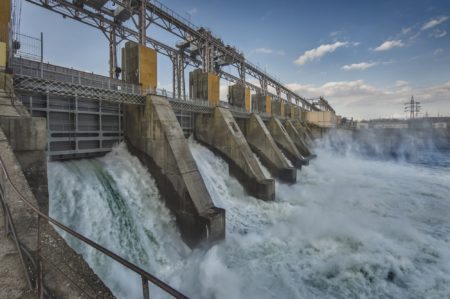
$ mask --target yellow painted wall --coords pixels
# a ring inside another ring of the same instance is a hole
[[[147,47],[143,45],[139,45],[139,82],[143,88],[148,88],[155,89],[157,86],[157,52],[153,49]]]
[[[272,97],[268,95],[266,97],[266,113],[271,114],[271,113],[272,109],[271,111]]]
[[[11,7],[11,0],[0,0],[0,41],[4,42],[8,42],[9,30],[10,15]]]
[[[321,127],[332,127],[336,126],[337,122],[336,114],[331,111],[309,111],[307,112],[306,113],[306,120],[311,123],[315,124]]]
[[[284,101],[280,101],[280,116],[284,117],[285,115],[285,105]]]
[[[251,88],[247,87],[245,89],[245,108],[247,112],[250,112],[251,110],[251,98],[250,89]]]
[[[208,73],[208,102],[214,105],[218,104],[220,100],[220,80],[218,76],[216,74],[212,73]]]
[[[7,47],[5,42],[0,42],[0,68],[4,68],[6,67],[7,57]]]
[[[293,105],[291,105],[291,109],[290,109],[291,111],[290,112],[291,118],[295,118],[297,117],[296,112],[296,107]]]

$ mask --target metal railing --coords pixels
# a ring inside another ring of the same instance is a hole
[[[39,253],[40,243],[40,221],[43,220],[50,223],[74,237],[80,241],[111,258],[122,265],[140,276],[142,283],[143,299],[150,299],[149,286],[149,281],[159,288],[175,298],[189,298],[178,291],[151,274],[95,242],[64,225],[40,211],[40,209],[27,200],[13,183],[5,166],[3,159],[0,156],[0,164],[2,173],[7,184],[11,186],[13,191],[17,194],[21,201],[37,215],[38,219],[38,252],[36,262],[29,250],[19,241],[8,205],[5,198],[6,195],[3,188],[0,188],[0,201],[3,211],[5,219],[5,227],[7,235],[11,236],[18,249],[21,262],[27,274],[27,280],[28,284],[31,289],[37,289],[38,298],[52,297],[49,291],[44,287],[43,276],[42,258]]]

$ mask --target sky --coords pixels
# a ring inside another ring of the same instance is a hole
[[[406,117],[403,105],[413,97],[422,104],[422,116],[450,116],[450,1],[445,0],[362,0],[280,1],[192,0],[160,1],[198,26],[208,27],[226,43],[234,46],[245,53],[247,58],[277,78],[284,84],[305,98],[324,96],[340,115],[356,119]],[[108,42],[100,31],[23,1],[21,24],[21,33],[34,36],[44,33],[44,59],[48,62],[107,75],[108,71]],[[158,87],[171,90],[172,70],[170,59],[159,54],[158,59]],[[177,40],[151,24],[147,35],[173,46]],[[221,79],[221,98],[226,100],[226,89],[231,84]],[[252,82],[258,82],[252,78],[248,79]]]

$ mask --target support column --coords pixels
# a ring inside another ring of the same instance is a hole
[[[305,124],[301,121],[297,119],[293,121],[293,124],[297,130],[301,135],[307,146],[312,147],[313,143],[312,137],[312,133],[307,125]]]
[[[275,187],[274,180],[266,177],[242,132],[228,109],[220,107],[216,107],[212,115],[198,114],[195,117],[194,137],[201,142],[209,146],[224,157],[229,162],[230,168],[230,172],[237,177],[249,194],[258,198],[265,200],[273,200],[275,196]]]
[[[155,50],[133,42],[127,42],[122,50],[122,64],[123,78],[126,82],[140,85],[144,90],[149,89],[156,89],[157,85],[157,54]]]
[[[189,73],[189,93],[190,99],[199,100],[207,100],[210,104],[214,105],[218,105],[220,100],[220,81],[219,76],[211,72],[204,72],[199,69],[197,69]]]
[[[281,123],[280,120],[275,117],[272,117],[269,122],[268,127],[269,131],[274,139],[287,156],[296,167],[300,167],[306,163],[306,161],[300,153],[292,140]]]
[[[243,108],[248,112],[252,111],[251,110],[250,88],[247,87],[241,84],[234,84],[236,85],[229,86],[228,92],[230,104],[237,107]]]
[[[109,58],[110,78],[114,78],[117,66],[117,42],[116,37],[115,28],[111,28],[110,30],[109,43]]]
[[[269,114],[273,113],[272,112],[272,97],[269,95],[259,94],[255,94],[253,95],[252,96],[252,110],[255,112],[259,112]]]
[[[304,138],[301,134],[296,128],[292,120],[286,120],[284,124],[284,126],[288,134],[291,138],[299,151],[303,157],[308,160],[315,157],[311,152],[306,143],[304,140]]]
[[[156,179],[158,187],[168,206],[176,217],[179,228],[183,238],[188,245],[192,247],[203,241],[211,241],[225,238],[225,210],[215,207],[201,176],[178,121],[167,99],[157,96],[147,96],[145,106],[128,104],[126,108],[126,138],[131,150],[146,164]]]
[[[296,182],[296,176],[297,172],[290,162],[283,154],[272,137],[262,119],[258,114],[253,113],[249,119],[243,119],[239,121],[246,138],[253,151],[255,151],[265,165],[274,176],[285,182],[294,183]]]
[[[279,99],[280,100],[272,101],[272,114],[275,115],[283,117],[285,116],[285,104],[283,100]]]

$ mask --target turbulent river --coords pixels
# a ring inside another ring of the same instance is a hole
[[[51,216],[154,274],[191,298],[446,298],[450,298],[450,152],[427,152],[421,159],[409,160],[368,157],[351,148],[338,151],[328,142],[321,143],[316,150],[319,157],[298,172],[297,184],[291,185],[276,183],[277,196],[275,202],[266,202],[247,196],[237,180],[229,176],[226,162],[201,145],[190,139],[189,144],[215,205],[226,209],[227,239],[208,249],[189,249],[182,241],[173,217],[161,201],[154,179],[136,157],[131,155],[124,144],[116,146],[113,151],[102,158],[64,162],[51,162],[48,167]],[[73,248],[80,253],[118,298],[141,298],[140,278],[99,253],[87,248],[63,234]],[[158,290],[151,288],[151,298],[166,298]]]

